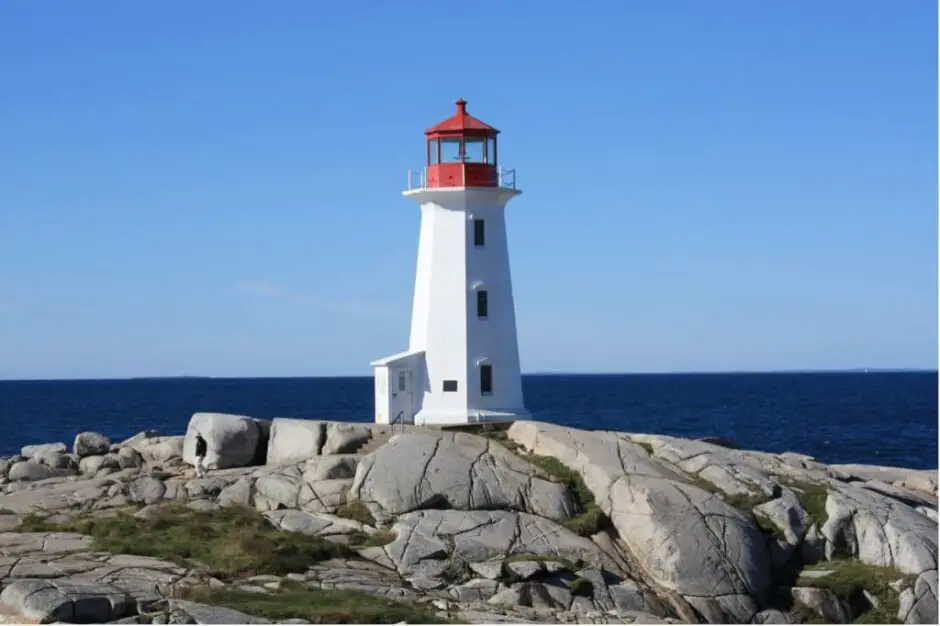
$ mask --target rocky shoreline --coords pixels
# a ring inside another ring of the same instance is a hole
[[[0,623],[42,622],[147,623],[507,622],[600,623],[937,623],[937,472],[858,465],[825,465],[806,455],[737,450],[731,444],[653,435],[587,431],[534,422],[450,430],[346,423],[199,413],[182,437],[144,432],[118,444],[97,433],[80,433],[70,448],[64,442],[24,447],[19,455],[0,460]],[[195,431],[208,439],[210,475],[197,479],[192,468]]]

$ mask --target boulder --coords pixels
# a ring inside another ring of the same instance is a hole
[[[286,418],[274,418],[271,424],[266,464],[272,466],[288,464],[306,460],[312,457],[320,455],[325,441],[326,429],[326,422]]]
[[[611,520],[628,552],[644,566],[646,574],[656,586],[679,594],[700,613],[712,621],[746,621],[758,611],[770,584],[770,558],[762,533],[751,518],[714,495],[695,486],[672,463],[664,464],[624,434],[582,431],[544,423],[517,421],[506,432],[510,439],[536,454],[552,456],[579,472],[598,503]],[[712,454],[721,459],[736,452],[702,442],[685,441],[695,451],[682,451],[681,458]],[[660,444],[656,449],[657,458],[665,446]]]
[[[94,475],[103,469],[111,469],[113,470],[120,469],[120,460],[119,456],[111,453],[100,456],[87,456],[81,459],[79,464],[79,468],[82,474],[90,476]]]
[[[68,447],[63,443],[48,443],[46,444],[39,444],[23,446],[21,450],[21,455],[27,459],[32,459],[38,455],[47,454],[68,454]]]
[[[77,435],[73,444],[73,451],[77,456],[82,457],[107,454],[110,450],[111,443],[110,439],[100,433],[92,432],[82,432]]]
[[[906,624],[938,624],[938,570],[932,570],[923,573],[917,577],[913,588],[904,589],[900,595],[898,619]]]
[[[556,521],[565,521],[579,512],[572,495],[564,484],[550,480],[543,471],[486,438],[459,432],[439,433],[409,433],[396,435],[387,443],[361,459],[350,492],[350,498],[365,501],[377,521],[382,522],[401,514],[420,509],[442,508],[465,510],[509,509],[528,512]]]
[[[165,436],[143,437],[135,436],[125,445],[139,454],[144,462],[150,464],[162,464],[176,460],[182,461],[185,436]]]
[[[372,438],[372,428],[365,424],[337,422],[329,422],[326,427],[325,441],[319,454],[324,455],[346,454],[355,452],[364,444]]]
[[[422,510],[399,516],[392,528],[397,537],[393,542],[381,548],[401,575],[410,579],[437,580],[466,565],[501,559],[514,555],[531,555],[585,563],[616,572],[619,567],[592,542],[547,519],[524,513],[495,511]]]
[[[0,603],[25,620],[39,623],[60,622],[83,623],[102,623],[121,618],[131,611],[131,604],[127,594],[114,586],[106,584],[65,580],[51,580],[23,578],[14,581],[5,587],[0,595]]]
[[[7,476],[10,481],[35,481],[53,477],[57,473],[49,466],[30,460],[15,463],[10,468]]]
[[[195,413],[190,420],[183,444],[183,461],[191,465],[195,465],[195,439],[197,431],[205,438],[207,445],[206,466],[218,469],[249,466],[254,459],[259,441],[260,431],[258,424],[250,417],[216,413]]]

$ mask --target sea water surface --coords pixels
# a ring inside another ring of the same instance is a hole
[[[895,373],[668,374],[628,375],[529,375],[522,378],[526,402],[535,419],[582,428],[694,437],[721,436],[745,448],[776,452],[797,451],[830,463],[865,463],[927,469],[937,469],[938,392],[936,371]],[[0,456],[16,454],[23,445],[59,441],[71,445],[76,433],[92,429],[118,440],[150,428],[169,434],[183,434],[192,413],[202,411],[235,413],[257,417],[288,417],[371,422],[373,413],[373,379],[362,378],[279,378],[227,379],[181,378],[120,380],[0,381]]]

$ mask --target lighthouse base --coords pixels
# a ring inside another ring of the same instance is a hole
[[[414,424],[430,426],[448,426],[507,422],[531,419],[531,415],[526,409],[488,410],[468,409],[464,410],[443,412],[435,411],[419,411],[414,417]]]

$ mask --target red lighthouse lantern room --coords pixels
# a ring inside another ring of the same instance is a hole
[[[456,102],[456,114],[426,131],[427,151],[426,186],[430,188],[453,187],[499,187],[499,177],[497,165],[497,136],[499,131],[467,113],[465,100],[461,99]]]

